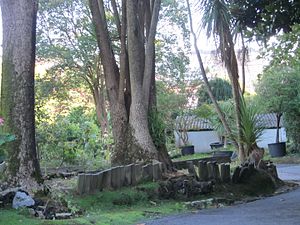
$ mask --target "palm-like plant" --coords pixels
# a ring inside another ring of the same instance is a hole
[[[210,37],[213,35],[218,45],[218,49],[220,53],[222,61],[223,61],[227,70],[232,86],[233,96],[235,108],[235,113],[237,132],[237,140],[239,151],[239,157],[242,162],[245,160],[246,156],[243,146],[242,141],[241,113],[241,104],[242,98],[241,89],[239,83],[239,78],[237,60],[234,48],[233,37],[231,31],[231,15],[226,0],[200,0],[200,9],[202,9],[202,16],[203,28],[205,28],[207,32],[207,36]]]
[[[241,141],[244,146],[244,148],[246,155],[249,155],[253,150],[257,149],[257,142],[260,138],[263,133],[264,127],[263,127],[259,117],[258,118],[259,113],[260,113],[258,108],[254,105],[247,105],[244,99],[242,99],[241,104],[241,130],[242,132]]]

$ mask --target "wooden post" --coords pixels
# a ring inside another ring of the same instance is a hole
[[[85,176],[85,174],[79,174],[78,177],[78,181],[77,190],[78,194],[82,195],[83,194],[84,194]]]
[[[220,175],[221,181],[225,183],[230,182],[231,179],[230,174],[230,165],[228,164],[223,163],[221,164],[220,165]]]
[[[199,161],[198,164],[198,168],[199,180],[202,181],[208,181],[208,171],[207,162],[203,161]]]

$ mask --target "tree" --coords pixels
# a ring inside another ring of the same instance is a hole
[[[300,26],[298,24],[293,26],[291,31],[277,36],[277,40],[262,53],[262,57],[269,58],[271,59],[269,64],[262,73],[258,86],[258,90],[259,97],[263,99],[263,104],[268,111],[277,113],[278,120],[280,119],[282,113],[284,116],[284,124],[287,130],[288,139],[291,143],[291,149],[298,151],[300,145],[299,140],[299,124],[298,122],[300,117],[299,106],[300,103],[299,98],[299,78],[300,80],[299,71],[299,58],[300,54],[299,41]],[[277,135],[276,142],[279,138],[277,133]]]
[[[277,68],[265,72],[263,76],[260,79],[258,84],[256,88],[256,91],[259,97],[259,101],[264,107],[267,112],[276,113],[277,122],[276,143],[279,143],[279,135],[280,121],[282,116],[285,111],[285,102],[287,101],[287,97],[285,91],[286,87],[283,85],[286,75],[281,69]]]
[[[228,6],[226,1],[222,0],[213,1],[205,0],[198,1],[199,2],[203,17],[202,20],[203,24],[202,28],[206,28],[208,37],[213,35],[217,43],[220,54],[228,73],[231,82],[232,88],[232,92],[234,101],[235,109],[236,122],[237,132],[237,140],[234,141],[238,148],[240,161],[244,161],[246,157],[242,142],[241,112],[241,108],[242,92],[239,83],[239,76],[238,69],[237,60],[234,48],[233,37],[231,31],[231,25],[230,21],[231,17]],[[218,115],[222,122],[228,135],[232,133],[228,123],[227,122],[210,89],[208,88],[208,92],[213,102]],[[202,60],[199,52],[196,47],[196,52],[202,73],[205,74]],[[196,36],[194,33],[194,46],[197,47]],[[203,76],[206,86],[209,87],[208,81],[204,78],[207,76]],[[192,28],[191,17],[191,12],[190,15],[190,22]],[[188,6],[189,4],[188,0],[187,2]]]
[[[276,0],[276,1],[263,0],[257,1],[245,0],[235,0],[230,2],[230,9],[234,19],[237,24],[242,27],[245,32],[246,36],[250,38],[255,38],[258,40],[266,41],[270,36],[277,34],[281,31],[286,33],[291,31],[292,26],[300,23],[300,15],[299,11],[300,5],[299,1]]]
[[[112,158],[112,162],[116,164],[157,159],[170,165],[171,162],[166,153],[166,149],[157,150],[150,135],[148,123],[148,113],[155,105],[155,47],[154,43],[159,12],[161,2],[159,0],[151,1],[127,1],[123,0],[119,6],[115,0],[109,1],[111,9],[109,13],[103,0],[89,0],[94,25],[95,25],[97,40],[104,71],[106,85],[110,107],[113,134],[115,142],[115,148]],[[112,47],[112,37],[108,29],[108,16],[111,12],[114,17],[115,27],[117,28],[120,51],[116,52]]]
[[[63,71],[66,75],[69,83],[73,82],[73,86],[81,86],[83,82],[92,95],[94,100],[97,118],[99,124],[101,128],[101,136],[108,131],[108,122],[104,78],[101,61],[97,45],[95,34],[89,12],[87,1],[82,0],[72,1],[68,0],[52,2],[42,0],[40,3],[38,26],[37,47],[37,58],[42,61],[49,61],[55,64],[47,72],[60,80],[59,74]]]
[[[191,33],[193,38],[193,42],[196,53],[197,59],[199,64],[200,70],[202,77],[207,89],[207,92],[212,102],[216,112],[226,132],[226,135],[232,136],[232,131],[227,120],[226,119],[224,114],[212,91],[212,89],[209,83],[206,73],[200,52],[197,43],[197,37],[195,31],[194,33],[193,25],[192,14],[191,12],[189,0],[186,0],[188,10],[190,26]],[[233,140],[235,145],[238,146],[237,141]]]
[[[34,100],[34,76],[35,54],[35,31],[37,7],[37,0],[32,0],[28,1],[22,0],[15,1],[3,0],[0,2],[1,6],[3,25],[3,59],[2,72],[1,95],[1,113],[6,120],[5,129],[7,132],[15,135],[16,140],[6,144],[5,149],[8,154],[8,162],[7,177],[9,182],[14,185],[20,185],[26,189],[33,190],[41,180],[41,174],[36,154],[35,135]]]
[[[211,80],[210,79],[209,83],[211,87],[213,95],[214,95],[217,101],[224,101],[228,100],[232,98],[232,89],[231,84],[227,81],[223,79],[219,78],[215,78]],[[201,104],[208,103],[208,104],[212,103],[212,102],[208,94],[205,86],[201,86],[201,87],[198,92],[198,106],[203,105]]]

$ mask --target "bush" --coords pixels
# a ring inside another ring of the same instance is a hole
[[[100,138],[100,129],[96,123],[93,115],[85,113],[83,108],[79,107],[80,108],[74,108],[67,116],[59,116],[52,122],[43,122],[37,125],[37,138],[38,148],[42,162],[52,162],[51,164],[57,166],[64,164],[62,163],[73,164],[82,164],[87,161],[98,158],[109,159],[109,154],[110,146],[112,146],[112,138],[109,137],[105,139]]]

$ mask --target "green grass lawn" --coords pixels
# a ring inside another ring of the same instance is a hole
[[[0,209],[0,225],[15,225],[19,224],[26,225],[43,225],[60,224],[73,225],[86,224],[109,225],[121,225],[134,224],[140,221],[168,214],[177,213],[186,210],[184,203],[179,201],[171,200],[164,200],[152,199],[151,197],[158,188],[158,184],[152,183],[140,185],[137,188],[124,188],[118,191],[110,191],[100,192],[93,195],[84,196],[72,195],[68,195],[63,198],[68,202],[68,207],[75,211],[81,210],[84,213],[76,218],[68,220],[41,220],[30,216],[26,209],[21,210],[5,209]]]
[[[172,160],[174,161],[189,160],[195,159],[199,159],[203,158],[212,157],[212,153],[194,153],[196,154],[182,156]]]

